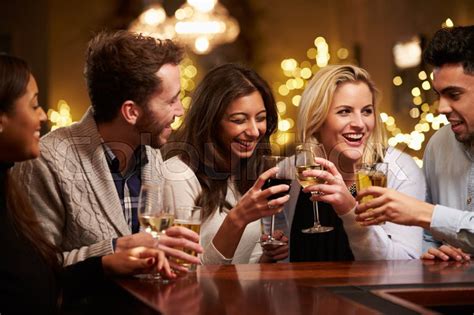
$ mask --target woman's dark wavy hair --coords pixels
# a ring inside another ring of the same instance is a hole
[[[474,75],[474,25],[470,26],[462,26],[450,28],[444,28],[437,31],[425,50],[423,55],[424,61],[436,67],[440,67],[445,64],[452,64],[461,63],[466,74]]]
[[[206,75],[198,86],[193,96],[190,108],[184,119],[183,123],[177,131],[170,142],[163,150],[165,159],[177,155],[194,170],[202,188],[202,192],[196,201],[196,205],[203,207],[205,220],[216,210],[225,208],[230,209],[231,205],[225,203],[229,176],[233,174],[239,191],[242,195],[252,186],[258,176],[258,169],[262,155],[270,153],[269,139],[276,129],[278,118],[274,97],[269,86],[255,71],[236,64],[224,64],[213,69]],[[218,139],[219,125],[228,106],[237,99],[251,94],[256,91],[260,92],[266,111],[267,130],[251,157],[240,160],[238,169],[229,170],[230,164],[230,156],[227,148],[223,148]]]
[[[6,197],[7,207],[7,214],[18,234],[23,236],[46,262],[57,272],[60,265],[60,258],[57,254],[58,250],[52,243],[48,241],[41,227],[24,191],[20,190],[17,185],[15,180],[8,170],[4,183],[0,183],[2,190]],[[16,57],[5,55],[0,55],[0,112],[9,115],[15,113],[15,104],[16,100],[25,94],[31,73],[30,69],[25,61]]]

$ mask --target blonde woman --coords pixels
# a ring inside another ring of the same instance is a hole
[[[363,69],[350,65],[327,66],[314,76],[305,89],[300,103],[298,117],[298,137],[301,142],[313,142],[323,144],[329,160],[319,159],[327,171],[306,171],[305,175],[323,177],[327,183],[310,186],[302,190],[295,181],[290,190],[290,200],[284,208],[285,225],[280,225],[290,237],[290,261],[329,261],[379,259],[408,259],[417,258],[421,255],[422,241],[422,229],[389,223],[377,226],[363,227],[355,221],[354,210],[356,206],[355,175],[356,164],[367,158],[382,160],[389,163],[388,187],[404,192],[423,201],[425,193],[424,179],[422,173],[409,155],[390,147],[384,155],[382,148],[387,143],[377,106],[377,91],[367,72]],[[321,224],[334,227],[333,231],[317,234],[305,234],[300,231],[313,223],[311,199],[318,202]],[[312,197],[310,191],[316,191],[321,193]]]

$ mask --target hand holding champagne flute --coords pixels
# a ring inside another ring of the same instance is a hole
[[[164,182],[157,184],[146,184],[142,185],[139,198],[138,212],[138,216],[141,227],[155,239],[156,241],[155,247],[157,247],[161,235],[163,235],[165,230],[172,226],[174,218],[173,211],[174,210],[172,204],[164,201],[164,189],[166,189],[166,185]],[[140,275],[141,278],[153,280],[162,280],[160,273],[150,274]]]
[[[326,158],[324,147],[320,144],[309,143],[305,143],[296,147],[295,158],[295,164],[298,181],[303,188],[305,188],[311,185],[322,184],[326,181],[315,176],[304,176],[303,173],[309,170],[323,170],[323,166],[315,161],[315,157]],[[302,230],[303,233],[313,234],[316,233],[324,233],[333,230],[333,227],[326,226],[322,226],[319,219],[319,210],[317,201],[313,201],[314,222],[312,227]],[[318,193],[313,191],[310,193],[314,195]]]

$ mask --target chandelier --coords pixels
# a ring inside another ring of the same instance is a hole
[[[157,3],[148,6],[142,14],[130,24],[129,29],[131,31],[158,38],[162,38],[176,39],[182,42],[191,48],[196,54],[205,54],[210,52],[215,46],[227,43],[233,42],[239,34],[240,29],[237,21],[229,15],[227,9],[216,0],[187,0],[187,2],[180,7],[171,18],[167,17],[166,13],[161,4]]]

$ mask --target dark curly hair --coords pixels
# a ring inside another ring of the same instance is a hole
[[[469,26],[462,26],[450,28],[444,28],[437,31],[424,52],[423,57],[426,62],[436,67],[439,67],[445,64],[452,63],[452,64],[461,63],[465,72],[474,76],[474,25]]]
[[[86,62],[84,71],[89,95],[94,111],[94,117],[97,122],[108,122],[115,118],[123,102],[131,100],[141,106],[145,106],[152,94],[159,89],[161,83],[156,73],[164,65],[170,63],[176,65],[180,63],[183,57],[183,48],[170,40],[158,40],[152,37],[145,36],[122,30],[121,31],[109,32],[104,31],[97,34],[89,43],[86,53]]]

